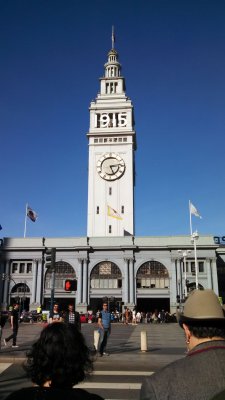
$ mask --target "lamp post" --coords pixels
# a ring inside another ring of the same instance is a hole
[[[182,254],[184,266],[184,293],[186,299],[187,296],[187,272],[186,259],[189,253],[190,255],[191,251],[192,250],[178,250],[178,253],[181,254]]]
[[[12,281],[14,284],[15,285],[19,284],[17,283],[19,282],[15,282],[15,281],[10,274],[4,273],[2,273],[1,276],[2,281],[8,281],[8,282]],[[10,304],[10,294],[8,290],[8,296],[7,294],[8,300],[8,304]],[[21,306],[21,301],[19,295],[18,295],[20,303]]]
[[[199,289],[198,284],[198,269],[197,260],[197,256],[196,241],[198,240],[199,236],[198,232],[196,231],[192,233],[191,237],[191,241],[194,245],[195,264],[195,268],[196,284],[196,289]]]

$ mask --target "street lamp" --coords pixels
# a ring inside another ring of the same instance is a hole
[[[14,279],[13,279],[11,275],[4,273],[3,272],[1,276],[3,282],[4,281],[9,281],[7,282],[14,281],[12,282],[16,285],[17,284]]]
[[[22,282],[15,282],[15,281],[10,274],[4,273],[1,274],[2,281],[6,281],[10,282],[11,281],[13,282],[15,286],[18,285],[22,285],[23,287],[23,297],[20,292],[19,287],[17,287],[17,291],[15,293],[15,300],[19,302],[20,306],[20,310],[21,308],[21,301],[24,309],[24,303],[26,299],[25,293],[26,291],[26,281]],[[10,297],[9,299],[9,304],[10,302]],[[12,295],[12,290],[11,293]]]
[[[191,241],[194,245],[195,264],[195,268],[196,284],[196,289],[199,289],[198,284],[198,269],[197,260],[197,256],[196,241],[198,240],[199,236],[198,232],[196,231],[192,233],[191,237]]]
[[[190,255],[191,251],[192,250],[178,250],[178,253],[181,254],[182,254],[184,266],[184,282],[185,280],[184,289],[184,293],[186,299],[187,296],[187,272],[186,259],[189,253]]]

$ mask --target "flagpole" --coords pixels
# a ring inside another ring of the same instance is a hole
[[[191,214],[192,216],[191,211],[191,202],[189,199],[189,210],[190,224],[190,231],[191,237],[193,232],[192,229],[192,219]]]
[[[114,49],[115,36],[114,35],[114,26],[112,26],[112,49]]]
[[[26,204],[25,220],[24,231],[24,239],[26,236],[26,232],[27,218],[27,210],[28,204]]]

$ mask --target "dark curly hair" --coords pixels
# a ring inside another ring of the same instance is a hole
[[[196,338],[208,338],[219,337],[225,339],[225,328],[217,326],[195,326],[188,324],[189,329]],[[213,323],[210,324],[213,325]]]
[[[93,366],[89,350],[85,343],[85,340],[82,334],[74,324],[66,324],[58,322],[59,323],[52,323],[42,330],[40,337],[27,354],[27,361],[24,367],[28,375],[34,383],[42,387],[46,381],[51,381],[51,387],[58,388],[70,388],[85,379],[86,375],[92,371]]]

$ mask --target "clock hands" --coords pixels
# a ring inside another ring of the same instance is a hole
[[[115,174],[118,170],[121,165],[120,163],[116,164],[109,165],[109,167],[111,170],[112,174]]]

